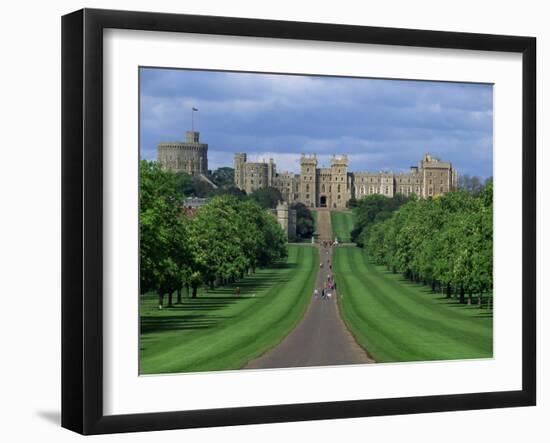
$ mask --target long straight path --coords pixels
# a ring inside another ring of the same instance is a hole
[[[316,298],[312,293],[312,298],[306,313],[301,321],[281,343],[260,357],[250,362],[246,368],[276,368],[318,366],[373,363],[373,361],[361,347],[357,344],[340,317],[337,302],[337,295],[335,290],[329,290],[331,297],[321,297],[321,292],[332,273],[331,267],[332,261],[332,248],[323,246],[325,241],[330,244],[332,238],[330,210],[319,210],[317,220],[317,230],[319,234],[319,250],[321,267],[319,269],[316,284],[319,294]]]

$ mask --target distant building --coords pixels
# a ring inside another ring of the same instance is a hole
[[[297,211],[290,208],[288,202],[282,201],[277,205],[276,209],[270,209],[268,210],[277,220],[282,229],[287,235],[288,239],[296,236]]]
[[[239,189],[244,190],[248,195],[258,189],[273,186],[273,180],[276,174],[275,166],[273,159],[269,159],[269,162],[247,162],[247,153],[237,153],[234,158],[235,180],[235,184]]]
[[[352,198],[358,199],[368,195],[378,194],[391,197],[397,194],[410,195],[414,194],[422,198],[433,197],[457,189],[457,173],[450,162],[444,161],[426,154],[417,166],[413,166],[408,173],[396,173],[384,171],[376,172],[349,172],[347,155],[333,156],[329,168],[318,168],[318,161],[316,155],[300,155],[300,175],[289,172],[277,173],[275,164],[272,159],[267,162],[247,163],[246,153],[236,153],[235,158],[235,186],[249,193],[261,188],[272,187],[279,189],[284,200],[289,203],[300,202],[309,207],[323,207],[335,209],[345,208],[348,201]]]
[[[193,197],[187,197],[183,202],[183,206],[187,208],[198,208],[208,203],[209,199],[205,198]]]
[[[163,169],[178,172],[185,172],[191,175],[202,175],[206,177],[208,170],[208,161],[207,157],[208,149],[208,144],[200,143],[199,138],[200,133],[196,131],[186,131],[186,141],[164,142],[157,144],[157,160]]]

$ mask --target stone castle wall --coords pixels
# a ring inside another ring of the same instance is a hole
[[[157,159],[162,168],[166,170],[170,170],[176,172],[185,172],[191,175],[206,175],[208,171],[208,144],[200,143],[199,136],[199,132],[193,131],[187,131],[186,136],[186,140],[182,142],[162,142],[157,145]]]
[[[272,159],[267,163],[247,163],[245,153],[235,154],[235,185],[249,193],[263,187],[272,186],[279,189],[286,203],[302,202],[309,207],[325,207],[333,209],[344,209],[351,198],[358,199],[368,195],[377,194],[392,197],[398,193],[408,196],[414,194],[422,198],[432,197],[443,194],[457,188],[457,173],[450,162],[442,161],[427,153],[417,166],[411,167],[408,173],[379,172],[349,172],[347,155],[333,156],[329,168],[319,168],[316,155],[300,155],[300,175],[289,172],[277,173]]]

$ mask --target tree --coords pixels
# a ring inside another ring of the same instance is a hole
[[[475,176],[471,176],[467,174],[459,176],[458,183],[458,188],[464,190],[470,195],[475,197],[482,191],[483,187],[482,181],[479,177]]]
[[[431,285],[432,291],[443,290],[450,298],[453,291],[459,294],[460,303],[472,304],[473,294],[478,294],[478,305],[482,306],[483,293],[492,290],[493,218],[493,181],[488,179],[482,189],[474,196],[462,189],[431,199],[413,199],[403,204],[385,201],[380,198],[372,198],[364,202],[360,201],[358,209],[359,221],[363,226],[358,237],[358,241],[375,261],[385,265],[394,272],[402,272],[405,277],[413,281]]]
[[[226,204],[228,197],[216,197],[198,211],[197,216],[192,219],[190,225],[191,235],[196,243],[196,260],[197,264],[196,271],[200,273],[203,282],[213,287],[217,279],[224,282],[238,277],[246,270],[248,263],[244,252],[240,243],[241,237],[239,230],[238,216],[236,212],[230,205]],[[197,295],[198,282],[194,282],[191,286],[193,290],[193,298]]]
[[[176,175],[176,191],[181,195],[182,199],[189,196],[194,195],[193,180],[191,176],[185,172],[178,172],[174,175]]]
[[[197,297],[199,287],[204,284],[211,286],[232,282],[243,277],[249,271],[254,272],[258,266],[268,266],[287,257],[286,236],[276,219],[254,200],[225,195],[217,196],[199,209],[194,217],[188,218],[182,208],[182,191],[189,182],[187,175],[162,170],[156,162],[141,161],[140,167],[140,293],[154,291],[158,294],[160,308],[164,305],[164,298],[168,294],[168,306],[172,306],[174,292],[178,292],[178,302],[181,302],[181,290],[184,286],[191,290],[191,297]]]
[[[211,191],[209,195],[214,196],[230,195],[239,199],[244,199],[246,196],[246,192],[234,186],[231,186],[227,187],[218,187],[218,188]]]
[[[275,209],[278,203],[282,200],[282,196],[280,192],[277,188],[271,187],[267,187],[265,188],[261,188],[254,191],[250,194],[250,198],[254,200],[261,206],[266,209]]]
[[[201,282],[213,287],[216,283],[223,284],[235,281],[244,276],[250,269],[253,273],[257,266],[266,266],[286,257],[286,238],[276,219],[252,200],[240,200],[231,196],[226,195],[213,198],[209,203],[201,208],[189,224],[189,228],[193,254],[195,258],[194,279],[189,283],[192,289],[192,297],[197,297],[197,289]]]
[[[410,200],[411,198],[398,194],[392,198],[377,194],[373,194],[362,198],[357,201],[357,205],[354,210],[355,216],[355,224],[351,234],[351,240],[361,246],[361,234],[364,229],[376,222],[382,221],[390,217],[392,212],[396,211],[397,209]]]
[[[159,296],[159,306],[163,306],[163,299],[166,294],[171,294],[181,286],[181,270],[191,258],[185,249],[186,226],[181,210],[180,195],[178,191],[178,176],[170,171],[162,171],[156,162],[140,161],[140,290],[142,294],[149,291],[154,290]]]
[[[234,185],[234,169],[230,167],[221,167],[212,172],[210,176],[211,181],[219,187],[222,188],[226,188],[230,187]]]
[[[307,239],[311,238],[313,234],[315,229],[313,216],[311,212],[305,204],[299,202],[291,205],[290,208],[292,210],[296,210],[296,234],[298,238]]]

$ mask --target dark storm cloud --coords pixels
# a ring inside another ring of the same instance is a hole
[[[233,152],[244,151],[257,158],[275,157],[279,169],[296,169],[296,158],[302,152],[317,153],[326,164],[332,154],[347,153],[350,157],[350,170],[404,170],[418,161],[426,151],[453,163],[460,172],[486,177],[492,175],[492,87],[488,85],[330,77],[254,74],[177,70],[141,69],[141,154],[143,158],[155,159],[156,144],[161,141],[180,140],[191,125],[191,107],[196,106],[201,110],[195,114],[196,129],[200,130],[202,140],[209,144],[209,165],[214,167],[231,164]]]

